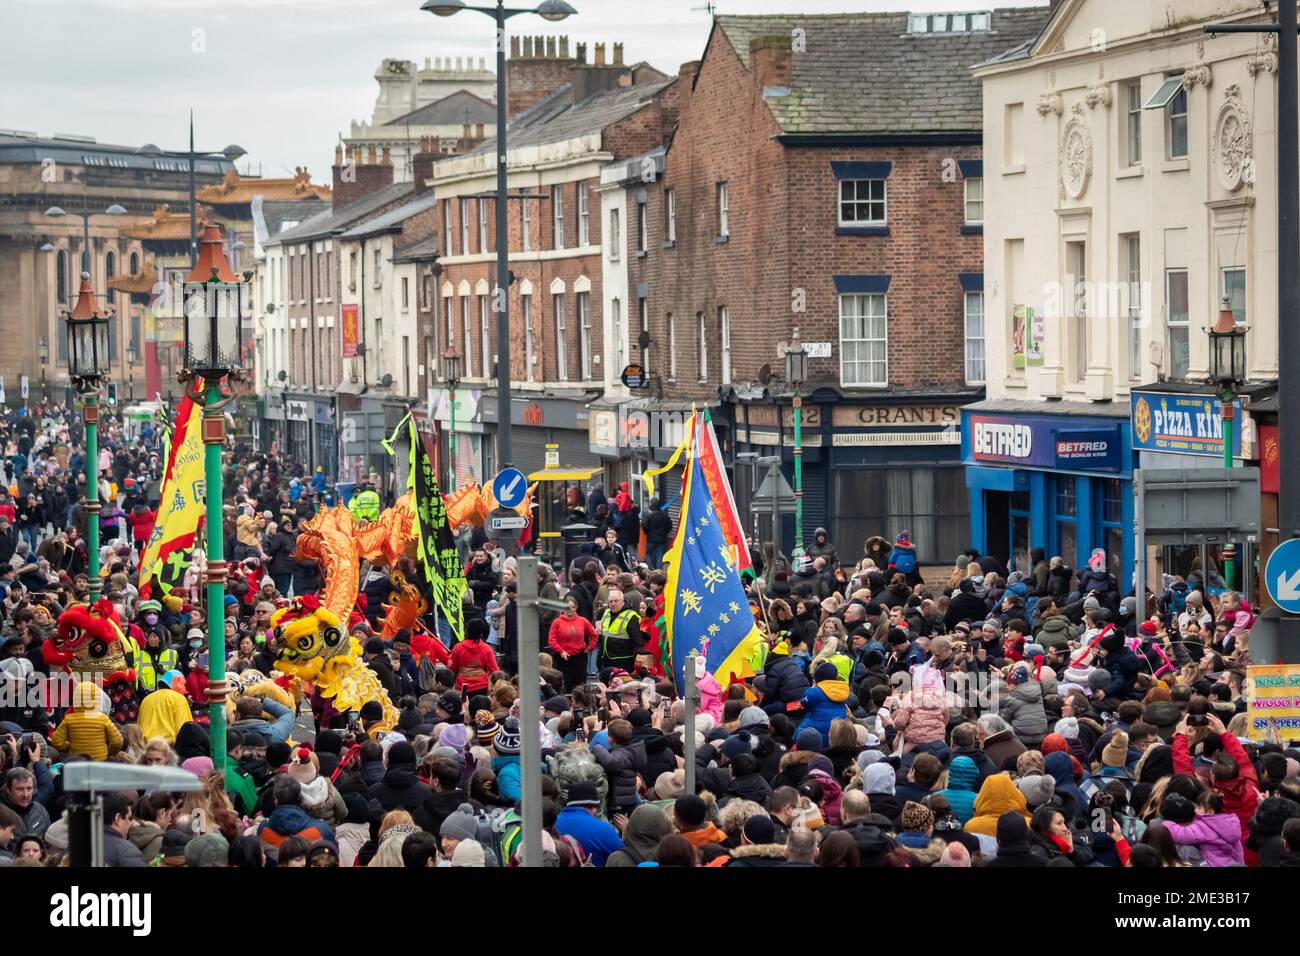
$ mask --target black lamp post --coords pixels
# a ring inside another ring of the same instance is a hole
[[[1229,297],[1224,296],[1216,325],[1206,330],[1210,347],[1210,378],[1218,390],[1221,403],[1222,428],[1224,447],[1224,467],[1230,471],[1233,466],[1235,400],[1238,387],[1246,380],[1246,336],[1249,329],[1245,324],[1237,324]],[[1235,568],[1235,547],[1229,543],[1224,550],[1225,586],[1232,588]]]
[[[794,340],[787,348],[785,353],[787,381],[794,391],[793,400],[794,433],[795,521],[795,545],[794,552],[796,559],[804,553],[803,539],[802,474],[802,403],[801,388],[807,377],[807,354],[799,340],[797,331]]]
[[[497,438],[498,463],[502,466],[512,465],[511,431],[510,360],[511,352],[508,299],[510,284],[507,205],[508,194],[506,82],[506,19],[523,14],[536,14],[551,22],[561,21],[578,12],[564,0],[545,0],[534,8],[507,8],[502,0],[491,6],[471,6],[460,0],[427,0],[420,8],[441,17],[449,17],[465,10],[472,10],[494,18],[496,25],[496,136],[495,151],[497,158],[496,208],[497,284],[500,306],[497,330],[497,379],[498,415]]]
[[[455,448],[456,432],[456,392],[461,380],[460,371],[461,355],[450,347],[442,356],[443,366],[443,377],[449,392],[450,416],[449,439],[449,463],[447,481],[449,495],[456,490]]]

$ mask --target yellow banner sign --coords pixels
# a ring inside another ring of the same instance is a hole
[[[1278,742],[1300,740],[1300,665],[1292,664],[1258,665],[1248,667],[1246,689],[1249,720],[1249,735],[1252,740]]]

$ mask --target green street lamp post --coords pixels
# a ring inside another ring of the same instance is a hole
[[[1233,466],[1235,403],[1237,389],[1246,380],[1246,337],[1249,327],[1236,322],[1230,300],[1225,295],[1216,325],[1207,330],[1210,341],[1210,379],[1218,387],[1221,409],[1225,469],[1231,470]],[[1224,548],[1224,575],[1226,588],[1232,588],[1235,572],[1235,546],[1230,543]]]
[[[78,295],[73,310],[62,313],[68,332],[68,374],[83,404],[83,418],[86,434],[86,509],[89,601],[93,605],[100,596],[102,587],[100,572],[100,509],[98,474],[98,422],[99,418],[98,391],[109,372],[109,328],[110,312],[98,310],[88,271],[82,271]]]
[[[443,355],[443,376],[449,392],[450,418],[449,441],[449,458],[447,482],[447,493],[451,495],[456,489],[456,391],[460,384],[460,354],[449,348]]]
[[[210,224],[205,228],[193,270],[188,274],[184,292],[184,368],[179,377],[191,400],[202,405],[202,439],[204,444],[206,577],[209,671],[209,732],[214,769],[224,773],[227,761],[225,704],[229,689],[225,679],[224,592],[229,570],[224,557],[221,460],[225,439],[223,407],[231,397],[229,383],[243,378],[242,355],[243,316],[251,287],[251,273],[245,273],[242,279],[233,272],[224,251],[220,227]]]
[[[785,353],[787,382],[793,389],[794,448],[795,544],[792,554],[797,562],[804,552],[803,523],[802,461],[802,386],[807,377],[807,356],[797,334]]]

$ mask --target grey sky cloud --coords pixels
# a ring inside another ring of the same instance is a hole
[[[334,143],[354,119],[369,119],[377,90],[373,75],[382,58],[486,57],[490,65],[494,54],[492,21],[468,11],[447,19],[421,12],[417,0],[6,0],[6,31],[0,43],[7,81],[0,85],[0,127],[95,136],[101,142],[185,147],[188,110],[194,108],[197,148],[217,150],[234,141],[248,150],[247,162],[267,176],[283,176],[305,163],[316,181],[327,181]],[[628,61],[646,60],[667,73],[702,54],[711,23],[702,0],[571,0],[579,14],[557,25],[529,15],[510,20],[509,33],[525,35],[568,35],[576,42],[624,42]],[[904,10],[927,12],[983,10],[998,6],[1043,6],[1043,0],[1001,0],[997,4],[952,0],[716,0],[719,14],[820,13]]]

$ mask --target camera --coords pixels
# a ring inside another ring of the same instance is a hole
[[[1208,714],[1190,714],[1188,717],[1188,725],[1194,727],[1199,727],[1208,726]]]

